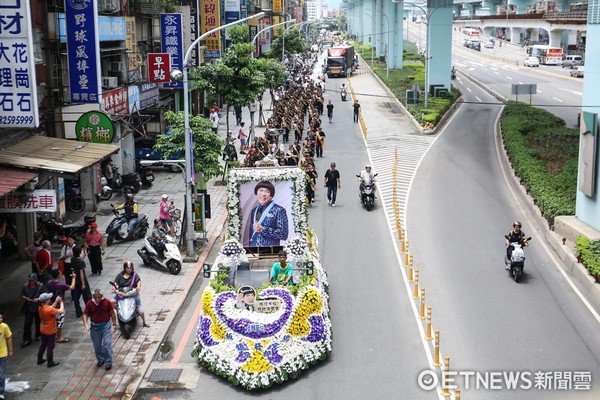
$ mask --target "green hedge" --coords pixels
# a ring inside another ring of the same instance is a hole
[[[592,241],[588,238],[584,236],[579,236],[576,245],[578,253],[581,257],[581,261],[586,267],[592,276],[595,278],[596,282],[600,282],[600,241]]]
[[[533,107],[523,103],[509,102],[505,107],[502,118],[502,129],[507,153],[517,176],[528,190],[549,223],[553,225],[554,219],[557,215],[574,215],[577,187],[579,133],[577,129],[566,128],[563,120],[544,110]]]

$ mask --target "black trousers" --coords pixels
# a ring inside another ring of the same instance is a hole
[[[23,336],[23,341],[32,341],[31,329],[35,321],[35,337],[38,338],[40,337],[40,319],[39,312],[33,312],[25,311],[24,327]]]
[[[73,298],[76,315],[79,319],[83,314],[80,303],[80,298],[83,297],[84,305],[90,300],[92,299],[92,295],[88,284],[85,289],[77,288],[72,291]]]
[[[102,259],[101,248],[98,244],[97,246],[89,246],[89,253],[88,257],[90,264],[92,274],[99,274],[103,270]]]

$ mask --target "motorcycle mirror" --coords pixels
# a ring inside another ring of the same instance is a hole
[[[532,240],[532,237],[529,237],[525,240],[529,241]]]
[[[376,173],[375,172],[374,177],[377,177],[378,175],[378,173]]]

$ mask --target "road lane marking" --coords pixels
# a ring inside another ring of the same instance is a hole
[[[558,88],[559,90],[567,92],[573,94],[577,95],[582,96],[582,92],[577,91],[565,88]]]
[[[541,94],[543,92],[541,90],[537,90],[537,93]]]
[[[472,91],[468,86],[467,89],[469,92],[473,92]]]
[[[476,98],[479,102],[483,102],[482,101],[477,95]]]
[[[513,78],[509,76],[505,77],[510,80],[514,79]]]
[[[500,73],[496,71],[493,72],[497,75],[500,75]]]
[[[518,83],[522,85],[524,83],[520,81]]]
[[[562,103],[563,101],[562,100],[555,97],[552,97],[553,100],[554,98],[554,100]]]

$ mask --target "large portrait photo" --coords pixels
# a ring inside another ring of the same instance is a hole
[[[241,212],[241,242],[244,247],[274,247],[286,245],[287,241],[294,237],[294,222],[292,217],[293,181],[276,181],[262,180],[260,181],[249,181],[241,184],[239,189]]]

